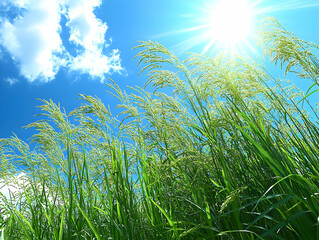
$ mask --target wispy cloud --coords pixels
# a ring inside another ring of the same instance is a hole
[[[120,59],[118,50],[108,50],[105,38],[107,25],[95,16],[94,9],[100,6],[102,2],[97,0],[58,0],[54,1],[50,0],[4,0],[3,5],[7,11],[18,12],[17,17],[11,20],[6,17],[0,18],[0,43],[5,50],[9,53],[14,61],[18,64],[21,74],[30,81],[38,80],[47,82],[55,78],[57,73],[61,67],[65,67],[72,71],[78,71],[89,74],[93,77],[98,77],[103,81],[106,74],[121,71]],[[75,49],[76,55],[71,55],[62,42],[68,40]],[[70,38],[61,40],[61,35],[62,27],[69,31]],[[67,19],[66,26],[60,26],[62,15]]]
[[[5,81],[9,83],[11,85],[13,85],[18,82],[18,79],[10,77],[6,78]]]

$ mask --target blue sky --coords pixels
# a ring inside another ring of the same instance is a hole
[[[9,137],[14,133],[24,140],[31,136],[33,131],[20,128],[41,118],[33,116],[41,111],[35,107],[42,103],[37,99],[51,99],[62,106],[68,112],[79,106],[78,94],[96,95],[107,105],[114,109],[115,103],[114,98],[106,93],[107,88],[104,83],[111,77],[123,90],[127,86],[142,86],[147,79],[137,76],[141,68],[136,66],[137,60],[131,60],[138,52],[132,49],[140,41],[152,40],[157,41],[180,56],[186,51],[197,52],[201,53],[210,41],[199,37],[205,33],[203,29],[189,31],[198,27],[207,19],[207,7],[213,5],[219,0],[163,0],[157,1],[133,0],[1,0],[0,4],[0,138]],[[299,37],[319,44],[319,3],[315,0],[266,0],[254,1],[250,1],[258,15],[254,16],[255,21],[260,20],[262,15],[275,17],[289,30],[295,33]],[[218,51],[218,44],[212,44],[206,53],[211,54]],[[254,35],[250,34],[249,39],[250,46],[254,47]],[[254,57],[260,57],[260,52],[257,48],[256,52],[249,52]],[[256,22],[253,22],[251,32],[255,31]],[[276,77],[277,71],[274,67],[272,74]]]

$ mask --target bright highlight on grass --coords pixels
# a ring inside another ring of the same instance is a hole
[[[212,6],[210,19],[209,20],[210,29],[209,30],[209,35],[211,35],[212,40],[218,44],[227,47],[235,47],[242,42],[246,40],[250,32],[252,20],[252,12],[251,7],[246,0],[220,0],[217,4]]]

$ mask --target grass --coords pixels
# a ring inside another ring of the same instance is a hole
[[[28,178],[21,187],[24,191],[14,194],[14,199],[0,198],[0,216],[1,239],[186,239],[319,239],[318,223],[319,207],[318,201],[319,167],[319,130],[317,112],[309,103],[306,96],[292,85],[288,85],[272,77],[262,65],[247,57],[222,54],[214,57],[192,54],[183,62],[157,42],[140,42],[138,58],[148,78],[146,85],[151,85],[154,92],[147,91],[148,87],[142,88],[132,88],[133,93],[129,94],[123,91],[112,81],[108,85],[110,94],[118,99],[121,114],[115,118],[97,97],[80,95],[83,104],[68,114],[52,101],[42,100],[43,120],[30,124],[37,132],[32,139],[33,148],[16,137],[0,140],[0,159],[1,179],[8,181],[23,170]],[[311,49],[318,49],[317,45],[300,40],[282,27],[275,19],[267,20],[262,29],[260,42],[266,53],[276,62],[282,63],[286,72],[296,72],[296,67],[300,67],[297,77],[312,81],[317,85],[318,63]],[[167,89],[175,94],[169,95],[164,93]]]

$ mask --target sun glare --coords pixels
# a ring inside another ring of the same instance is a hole
[[[209,25],[208,34],[218,45],[222,45],[225,47],[235,47],[247,38],[250,33],[252,21],[252,13],[250,5],[248,4],[246,0],[220,0],[217,4],[212,6],[211,12],[209,18]]]
[[[184,28],[156,35],[155,37],[163,37],[178,34],[189,34],[184,40],[177,43],[174,47],[176,52],[182,53],[198,46],[202,49],[202,53],[207,53],[210,49],[219,50],[226,50],[244,52],[256,52],[254,37],[258,26],[257,21],[261,20],[262,16],[266,16],[273,12],[290,10],[294,9],[307,8],[319,6],[319,3],[311,3],[305,4],[306,0],[245,0],[200,0],[198,1],[193,1],[192,6],[193,12],[185,15]]]

